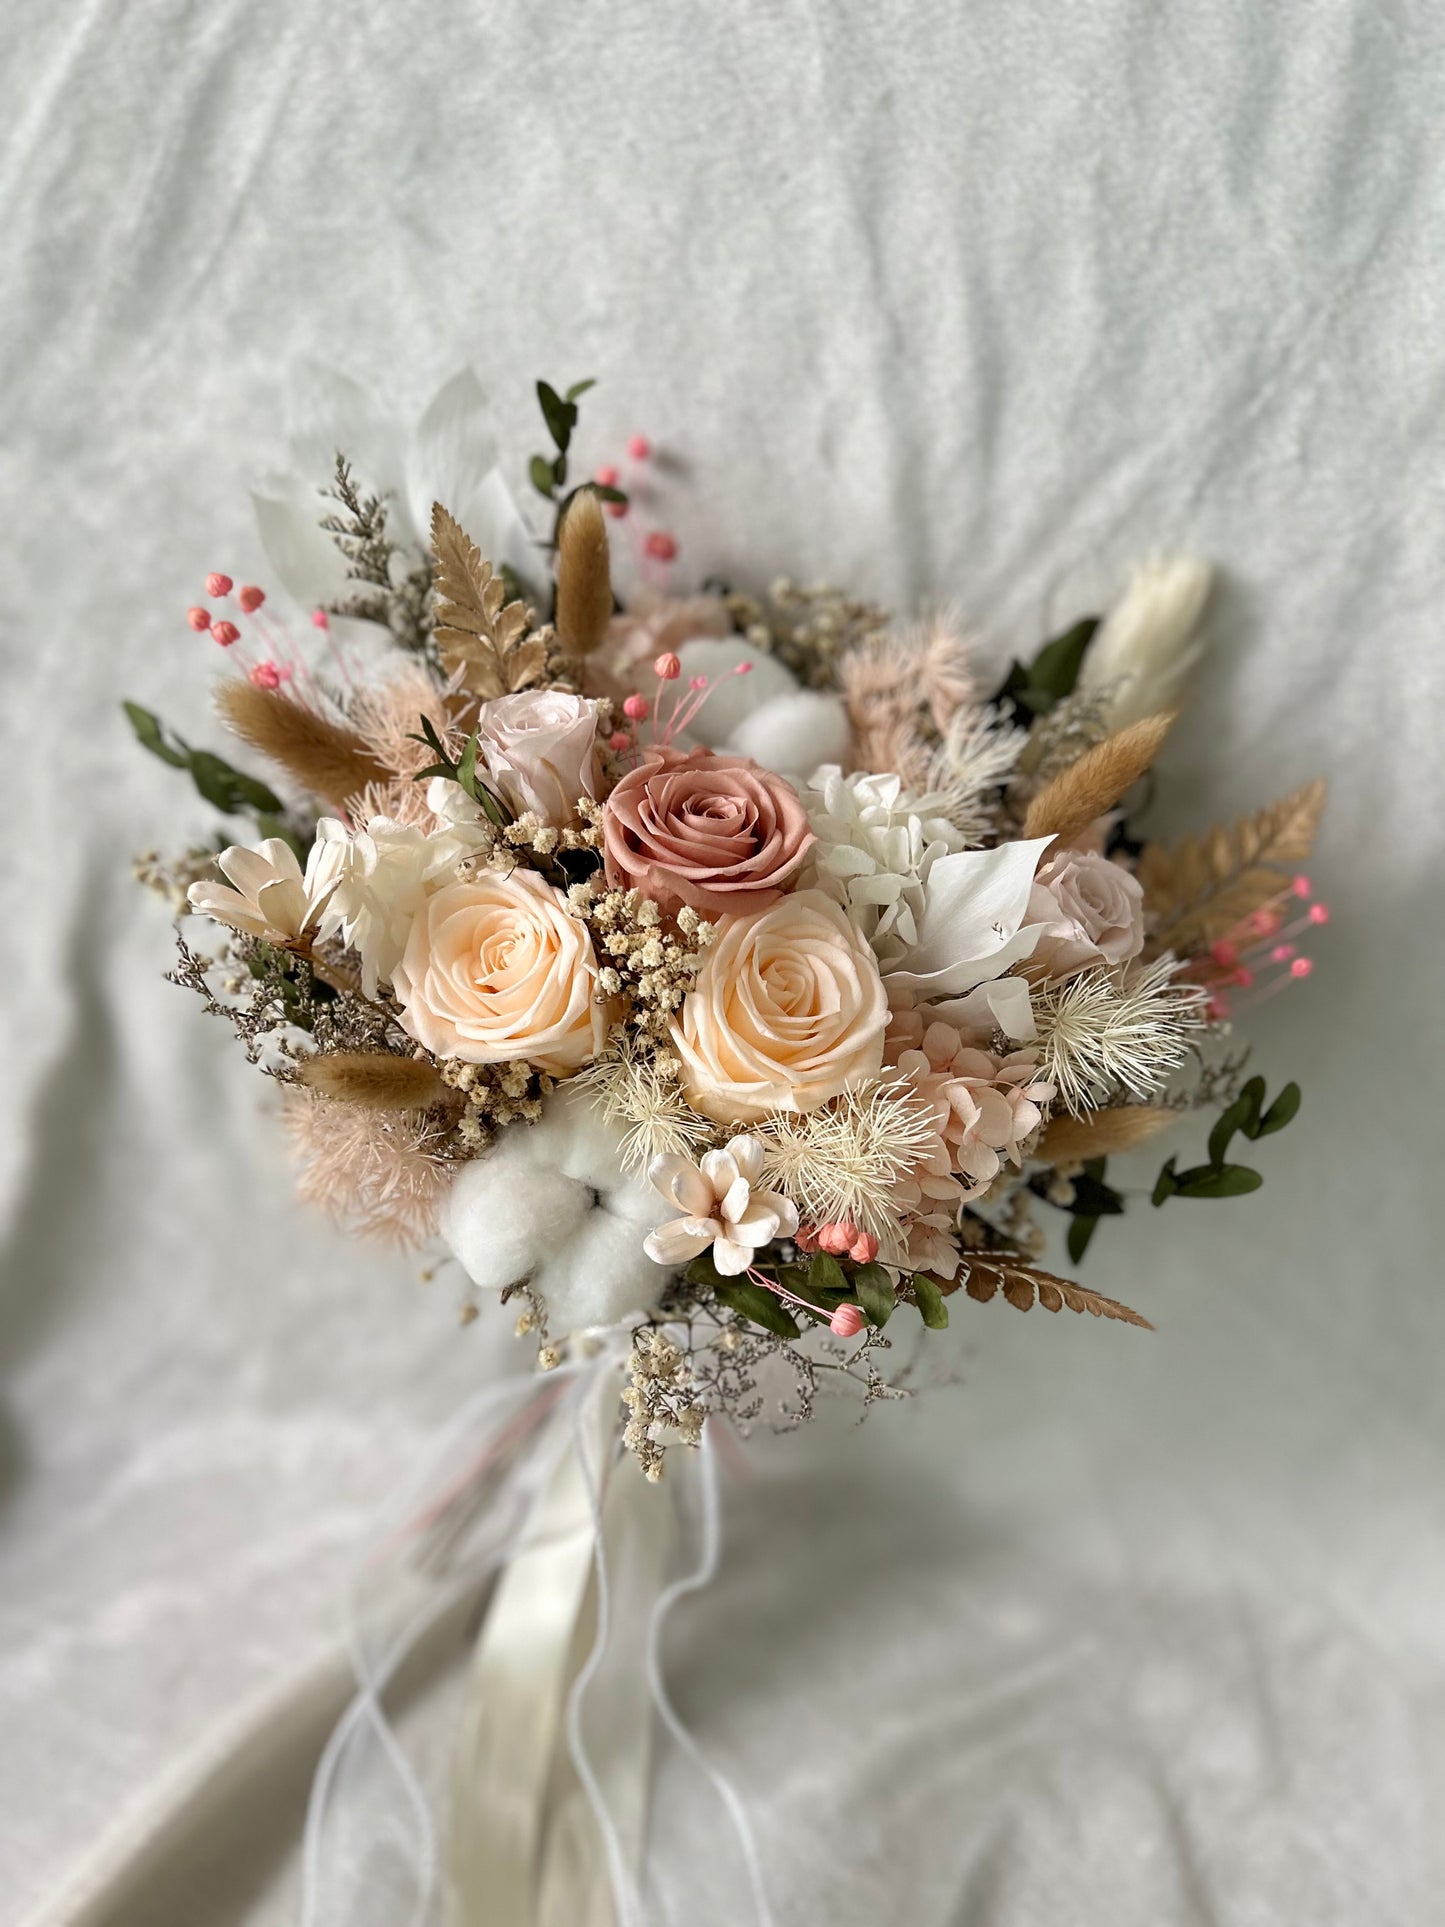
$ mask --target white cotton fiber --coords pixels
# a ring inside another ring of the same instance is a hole
[[[649,1186],[620,1172],[619,1135],[577,1092],[565,1086],[548,1100],[541,1123],[507,1127],[492,1150],[463,1167],[444,1206],[440,1230],[459,1261],[478,1288],[496,1290],[529,1278],[546,1303],[553,1335],[615,1322],[630,1312],[652,1307],[670,1274],[645,1256],[642,1240],[674,1209]]]
[[[687,731],[693,741],[714,748],[720,747],[758,706],[797,689],[796,680],[780,661],[738,637],[719,639],[693,639],[678,650],[683,688],[692,676],[707,676],[710,687],[708,698]],[[733,673],[744,661],[752,665],[746,674]]]
[[[723,747],[725,753],[745,756],[801,786],[819,765],[843,762],[851,734],[842,698],[832,694],[797,690],[777,695],[753,711],[741,722]]]

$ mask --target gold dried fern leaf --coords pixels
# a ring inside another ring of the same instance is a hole
[[[433,503],[431,541],[435,561],[433,579],[436,644],[448,673],[461,672],[463,686],[483,700],[491,700],[534,684],[543,672],[546,652],[544,642],[525,639],[529,614],[522,600],[506,601],[506,584],[452,516],[438,503]]]
[[[1144,892],[1154,950],[1171,949],[1182,956],[1192,955],[1218,939],[1285,887],[1289,871],[1309,857],[1326,800],[1327,783],[1320,777],[1229,827],[1216,826],[1200,837],[1185,837],[1170,848],[1150,843],[1141,854],[1136,873]]]
[[[1052,1165],[1082,1161],[1126,1151],[1148,1140],[1178,1118],[1173,1109],[1139,1104],[1129,1104],[1087,1112],[1082,1116],[1058,1115],[1047,1126],[1033,1154],[1038,1161]]]
[[[1151,766],[1174,719],[1174,713],[1163,713],[1141,719],[1101,741],[1048,782],[1030,803],[1023,832],[1028,839],[1052,834],[1067,841],[1112,807]]]
[[[584,488],[575,496],[564,517],[559,534],[555,624],[559,640],[567,653],[580,657],[590,653],[605,637],[613,611],[608,538],[601,503],[593,490]]]
[[[216,708],[235,736],[279,765],[312,794],[340,806],[371,783],[386,783],[391,773],[370,751],[359,734],[347,725],[331,719],[283,690],[267,690],[240,678],[219,684],[215,694]]]
[[[310,1057],[295,1067],[297,1080],[323,1096],[378,1111],[426,1109],[448,1097],[447,1087],[431,1062],[379,1052],[337,1052]]]
[[[965,1255],[964,1291],[978,1302],[989,1302],[999,1291],[1014,1308],[1026,1311],[1036,1302],[1052,1313],[1063,1308],[1152,1330],[1151,1323],[1126,1305],[1020,1260],[997,1254],[970,1254]]]

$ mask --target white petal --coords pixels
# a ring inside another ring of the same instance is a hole
[[[750,1133],[736,1136],[729,1141],[725,1148],[731,1156],[740,1175],[750,1183],[755,1183],[761,1175],[765,1153],[762,1141]]]
[[[644,1240],[643,1250],[653,1262],[663,1265],[680,1265],[697,1256],[713,1242],[715,1227],[709,1224],[704,1232],[696,1229],[697,1219],[676,1219],[659,1226]]]
[[[661,1194],[676,1204],[685,1214],[705,1217],[710,1213],[714,1200],[712,1190],[694,1163],[677,1153],[667,1153],[654,1158],[648,1168],[649,1180]]]
[[[777,1213],[761,1205],[758,1199],[753,1199],[748,1210],[728,1226],[730,1238],[743,1242],[755,1249],[765,1245],[778,1235],[781,1224]]]
[[[960,995],[981,982],[1001,976],[1010,964],[1031,953],[1038,936],[1033,928],[1020,932],[1039,858],[1053,837],[1008,842],[990,850],[959,852],[941,858],[930,870],[917,943],[893,975],[901,985],[935,995]]]
[[[729,1238],[720,1237],[713,1244],[713,1262],[719,1274],[725,1276],[734,1276],[745,1272],[753,1262],[755,1254],[754,1248],[749,1245],[737,1242]]]
[[[754,1191],[753,1196],[754,1205],[772,1214],[777,1220],[777,1227],[774,1236],[790,1236],[797,1230],[799,1222],[798,1212],[792,1202],[781,1194],[771,1191]]]
[[[734,1224],[744,1218],[748,1211],[751,1195],[751,1187],[747,1179],[740,1176],[729,1189],[722,1200],[719,1209],[721,1217],[726,1224]]]
[[[707,1152],[701,1160],[702,1174],[711,1186],[714,1197],[724,1198],[739,1179],[740,1174],[735,1161],[727,1150],[714,1149]]]

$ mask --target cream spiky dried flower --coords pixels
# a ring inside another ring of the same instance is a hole
[[[668,1153],[691,1157],[717,1128],[689,1107],[678,1081],[679,1061],[667,1051],[649,1055],[626,1038],[614,1051],[584,1070],[576,1084],[607,1121],[626,1127],[619,1149],[620,1162],[628,1173],[640,1176],[658,1156]]]
[[[872,946],[884,969],[899,960],[917,941],[929,873],[936,859],[964,848],[964,839],[942,812],[943,797],[906,791],[898,775],[860,772],[845,777],[836,765],[823,765],[810,778],[807,802],[810,824],[818,841],[812,854],[818,887],[845,909]]]
[[[1141,971],[1093,968],[1061,983],[1045,985],[1035,993],[1034,1008],[1038,1031],[1041,1075],[1054,1087],[1059,1103],[1076,1116],[1121,1092],[1141,1100],[1157,1093],[1187,1054],[1191,1035],[1203,1026],[1201,989],[1174,981],[1179,963],[1168,955]]]
[[[897,1079],[873,1081],[803,1114],[778,1112],[763,1120],[756,1133],[764,1145],[766,1182],[793,1199],[808,1222],[818,1224],[849,1222],[879,1238],[895,1231],[900,1214],[899,1187],[930,1157],[938,1133],[931,1104]]]
[[[953,824],[965,845],[977,844],[999,829],[999,811],[992,797],[1014,772],[1027,739],[1027,732],[1002,721],[992,706],[964,706],[955,711],[930,766],[929,788],[939,814]]]

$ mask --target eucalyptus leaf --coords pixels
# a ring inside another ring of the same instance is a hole
[[[818,1294],[846,1294],[852,1289],[842,1267],[835,1256],[821,1251],[813,1254],[808,1272],[808,1288]]]
[[[598,498],[606,503],[626,504],[630,498],[626,492],[616,487],[593,482],[587,485]]]
[[[563,399],[547,382],[538,380],[536,390],[546,425],[559,452],[565,453],[569,445],[571,433],[578,419],[578,411],[573,401]]]
[[[780,1298],[755,1282],[744,1277],[726,1278],[717,1275],[712,1286],[713,1293],[722,1304],[763,1328],[785,1339],[798,1337],[801,1332],[796,1320]]]
[[[1261,1118],[1255,1133],[1256,1137],[1272,1134],[1286,1127],[1296,1116],[1301,1106],[1302,1096],[1300,1085],[1291,1081],[1283,1089]]]
[[[529,474],[534,488],[549,500],[553,497],[555,485],[551,464],[542,455],[533,455],[529,465]]]
[[[1171,1157],[1161,1168],[1158,1174],[1151,1198],[1152,1204],[1156,1207],[1160,1206],[1170,1197],[1174,1195],[1177,1188],[1175,1176],[1175,1158]]]
[[[1175,1177],[1173,1194],[1182,1197],[1201,1199],[1215,1199],[1239,1196],[1258,1190],[1264,1181],[1261,1174],[1251,1168],[1235,1164],[1224,1164],[1217,1166],[1198,1166],[1179,1174]]]
[[[860,1305],[871,1323],[880,1328],[886,1324],[895,1307],[896,1297],[893,1282],[888,1272],[880,1265],[873,1263],[858,1267],[853,1276],[853,1283]]]
[[[570,386],[566,391],[565,400],[574,403],[585,393],[596,386],[596,378],[587,378]]]
[[[1100,1221],[1098,1216],[1081,1216],[1074,1218],[1069,1228],[1066,1241],[1069,1257],[1076,1264],[1082,1260]]]
[[[937,1281],[924,1271],[913,1275],[912,1283],[915,1299],[924,1324],[929,1329],[946,1329],[949,1323],[949,1315],[944,1295]]]
[[[155,714],[132,702],[126,700],[122,706],[136,736],[143,747],[172,767],[186,769],[190,767],[190,751],[178,736],[173,743],[167,741],[164,726]]]

